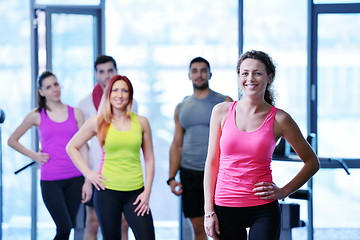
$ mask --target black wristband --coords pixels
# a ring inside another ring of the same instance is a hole
[[[173,177],[169,178],[166,182],[168,186],[169,185],[171,181],[175,180],[175,177]]]

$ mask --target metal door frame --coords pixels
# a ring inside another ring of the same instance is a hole
[[[313,135],[318,136],[318,128],[317,124],[318,120],[318,42],[318,18],[320,14],[343,14],[360,13],[360,3],[319,4],[314,4],[314,0],[308,0],[308,10],[307,14],[308,22],[307,28],[308,32],[307,43],[307,62],[308,60],[307,69],[307,135],[309,136]],[[360,168],[360,159],[350,158],[352,159],[339,159],[323,158],[319,157],[322,168],[342,168],[349,174],[348,168]],[[243,10],[244,0],[238,0],[238,37],[239,35],[238,44],[239,44],[238,48],[239,56],[243,53],[244,35],[243,29],[244,15]],[[308,202],[308,239],[313,240],[313,197],[312,199],[313,186],[312,179],[310,179],[307,185],[308,189],[310,192]],[[318,138],[316,137],[312,146],[315,152],[318,153]],[[285,158],[280,160],[293,160]]]
[[[93,58],[94,62],[97,56],[104,53],[105,49],[105,0],[100,0],[99,5],[55,5],[37,4],[35,0],[30,0],[30,11],[31,47],[31,86],[32,90],[31,101],[31,106],[36,108],[37,88],[37,78],[39,74],[39,53],[38,55],[39,47],[38,42],[39,38],[38,34],[37,15],[36,11],[40,10],[45,12],[46,20],[45,24],[46,28],[46,69],[51,70],[52,68],[52,46],[51,23],[51,14],[66,14],[89,15],[93,16],[95,20],[93,27],[94,31],[93,41],[94,43],[93,49],[94,54]],[[33,165],[31,177],[31,240],[37,240],[37,188],[38,184],[37,173],[37,165]],[[38,149],[38,138],[36,129],[32,129],[31,135],[32,149]]]

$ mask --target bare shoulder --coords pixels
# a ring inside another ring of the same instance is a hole
[[[84,115],[83,112],[80,108],[76,107],[74,107],[74,112],[76,119],[80,119],[81,118],[82,120]]]
[[[40,123],[40,112],[36,110],[38,109],[34,109],[25,117],[24,122],[27,122],[34,125],[39,125]]]
[[[149,125],[149,122],[147,118],[143,116],[139,115],[137,115],[138,120],[141,126]]]
[[[280,136],[287,136],[290,134],[288,133],[298,132],[300,131],[299,128],[293,118],[285,111],[281,109],[278,109],[275,118],[275,123],[274,127],[275,135]]]
[[[227,116],[228,111],[230,107],[233,102],[223,102],[214,106],[213,110],[212,111],[211,120],[212,124],[218,125],[217,124],[222,127],[224,123]]]
[[[138,119],[138,121],[141,127],[143,132],[149,132],[149,129],[151,132],[150,124],[147,118],[143,116],[137,115]]]
[[[285,124],[293,121],[292,117],[285,111],[281,109],[277,109],[276,115],[275,117],[276,121],[280,124]]]
[[[27,116],[34,117],[40,116],[40,112],[36,109],[33,109],[33,110],[29,112]]]
[[[219,103],[214,106],[213,110],[213,114],[227,114],[229,108],[233,102],[221,102],[223,103]]]

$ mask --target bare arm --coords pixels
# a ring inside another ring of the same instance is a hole
[[[150,209],[149,205],[149,200],[153,182],[154,176],[154,157],[152,137],[151,129],[148,120],[144,117],[138,116],[139,122],[142,128],[143,132],[143,137],[142,148],[144,157],[145,167],[145,188],[143,192],[138,196],[134,204],[139,204],[135,210],[139,215],[149,214]]]
[[[84,122],[84,117],[82,111],[79,109],[75,108],[75,117],[77,122],[78,128],[79,129],[81,128]],[[88,163],[88,149],[87,144],[85,144],[79,149],[82,159],[84,160],[87,165]]]
[[[16,129],[11,135],[8,140],[8,145],[20,153],[34,160],[40,164],[43,164],[47,162],[49,158],[49,156],[47,153],[37,152],[34,151],[28,148],[27,148],[19,142],[19,140],[31,127],[35,126],[39,126],[40,122],[40,113],[34,110],[28,114],[23,121]]]
[[[226,117],[228,108],[231,105],[228,103],[221,103],[216,105],[213,109],[210,122],[210,127],[209,140],[208,151],[205,165],[204,180],[204,190],[205,204],[204,206],[205,216],[209,216],[204,219],[205,230],[208,236],[217,239],[217,235],[219,234],[219,227],[217,218],[214,214],[214,200],[215,188],[219,166],[220,154],[220,144],[221,129],[224,121]]]
[[[169,178],[174,178],[180,168],[181,159],[181,155],[183,142],[184,133],[185,131],[181,125],[179,121],[178,111],[178,107],[176,107],[174,115],[175,127],[175,131],[173,141],[170,148],[169,172]],[[182,192],[182,186],[178,181],[174,180],[173,180],[169,182],[169,184],[172,192],[176,195],[180,195]],[[176,188],[179,187],[179,189]]]
[[[85,178],[85,181],[82,188],[82,197],[81,199],[82,203],[86,203],[87,202],[91,199],[92,195],[92,190],[91,183],[88,178]],[[84,116],[82,111],[78,108],[74,108],[75,116],[77,122],[78,128],[79,129],[80,129],[84,122]],[[79,151],[82,158],[85,162],[85,163],[89,165],[88,154],[88,148],[87,144],[84,144],[80,149]]]
[[[297,190],[307,182],[318,170],[320,166],[318,158],[311,147],[303,136],[299,128],[296,123],[291,117],[291,116],[282,110],[279,109],[276,115],[275,128],[275,134],[279,137],[283,137],[292,147],[300,158],[304,163],[303,167],[300,170],[286,185],[279,189],[275,184],[271,183],[259,183],[255,185],[257,186],[254,190],[256,195],[260,196],[263,199],[282,199],[288,196],[292,193]]]
[[[279,109],[279,121],[280,133],[285,140],[290,144],[300,158],[304,163],[304,165],[301,169],[291,181],[282,188],[286,197],[298,189],[302,186],[318,171],[320,166],[318,158],[309,144],[303,136],[298,126],[291,116]]]
[[[92,137],[96,135],[97,131],[97,119],[98,118],[94,117],[85,122],[83,126],[79,130],[72,138],[66,146],[66,150],[68,154],[72,160],[74,164],[91,183],[99,190],[105,188],[104,180],[106,180],[101,174],[90,169],[88,164],[85,159],[81,156],[80,150]]]

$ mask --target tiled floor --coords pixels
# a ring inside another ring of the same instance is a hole
[[[360,228],[331,228],[321,229],[323,228],[318,228],[314,230],[314,240],[360,240]],[[179,240],[179,230],[177,224],[171,223],[155,223],[156,239],[159,240]],[[13,229],[9,231],[9,230],[4,229],[2,239],[5,240],[20,240],[18,239],[31,240],[29,228],[26,232],[24,229],[18,229],[17,231]],[[308,240],[307,235],[307,231],[306,227],[292,229],[292,240]],[[40,229],[38,232],[38,240],[46,240],[51,238],[54,234],[54,229]],[[130,230],[129,240],[135,240]],[[72,235],[70,239],[74,239]],[[101,238],[98,239],[101,240]]]

